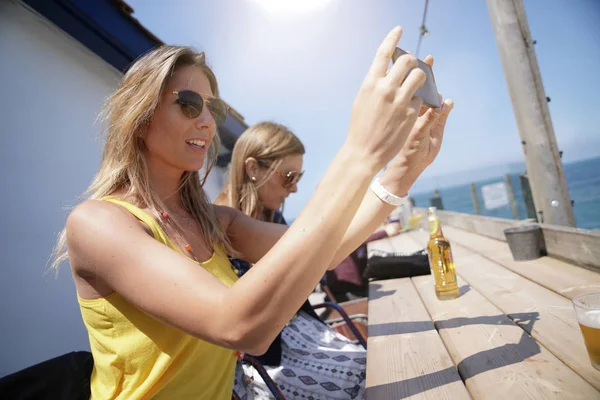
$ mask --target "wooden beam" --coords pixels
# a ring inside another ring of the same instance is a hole
[[[474,206],[474,210],[476,215],[480,215],[481,211],[476,187],[474,183],[471,183],[470,186],[473,204]]]
[[[509,174],[505,174],[504,177],[505,183],[507,190],[510,203],[511,211],[512,211],[513,219],[518,220],[519,218],[517,204],[515,198],[513,186]]]
[[[590,269],[600,273],[600,231],[596,231],[574,228],[554,226],[541,224],[545,245],[546,253],[550,256]]]
[[[508,219],[460,213],[448,211],[437,211],[436,213],[439,217],[443,227],[447,225],[456,227],[467,231],[472,232],[499,240],[506,241],[504,234],[505,229],[531,223],[531,220],[519,220],[517,221]],[[418,208],[417,211],[426,216],[427,214],[425,209]]]
[[[486,0],[509,91],[525,157],[530,184],[536,209],[542,213],[540,222],[564,226],[575,226],[575,221],[562,164],[557,145],[539,69],[522,0]]]

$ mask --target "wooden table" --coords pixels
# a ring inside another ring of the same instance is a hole
[[[413,398],[424,399],[600,399],[600,373],[591,366],[570,300],[579,293],[600,290],[600,274],[547,257],[525,262],[513,262],[508,244],[454,228],[445,226],[444,233],[451,241],[461,294],[460,298],[449,301],[439,301],[435,296],[432,275],[418,277],[370,282],[369,288],[369,315],[366,388],[368,400]],[[428,239],[427,232],[414,231],[368,244],[370,249],[407,252],[424,248]]]

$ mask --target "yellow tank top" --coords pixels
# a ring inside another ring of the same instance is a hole
[[[155,319],[137,308],[115,292],[104,298],[89,300],[78,297],[83,320],[87,328],[94,361],[94,367],[91,378],[91,399],[188,399],[231,400],[235,363],[235,352],[203,341]],[[215,249],[213,256],[201,265],[226,285],[230,286],[238,279],[222,249]],[[154,238],[175,250],[179,251],[155,220],[149,214],[129,203],[108,196],[105,200],[122,206],[151,228]]]

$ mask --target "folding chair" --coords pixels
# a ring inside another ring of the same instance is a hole
[[[253,357],[246,354],[242,355],[240,354],[241,360],[250,364],[255,368],[276,400],[286,400],[284,396],[279,389],[276,384],[271,378],[261,363]],[[338,304],[331,302],[325,302],[312,307],[316,309],[323,308],[330,308],[336,311],[347,325],[357,339],[361,346],[365,349],[367,348],[366,338],[363,334],[357,327],[342,307]],[[232,400],[240,400],[240,398],[234,390],[232,396]]]
[[[276,400],[286,400],[285,396],[281,392],[275,383],[269,375],[261,363],[253,357],[249,355],[245,354],[241,354],[237,357],[242,361],[251,364],[256,370],[261,377]],[[241,400],[237,393],[236,394],[235,389],[232,394],[232,400]]]

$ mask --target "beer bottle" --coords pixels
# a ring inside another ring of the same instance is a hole
[[[430,239],[428,243],[428,251],[430,267],[434,275],[436,296],[441,300],[450,300],[459,297],[459,292],[450,243],[443,235],[440,222],[436,212],[436,207],[429,207],[428,219],[430,232]]]

